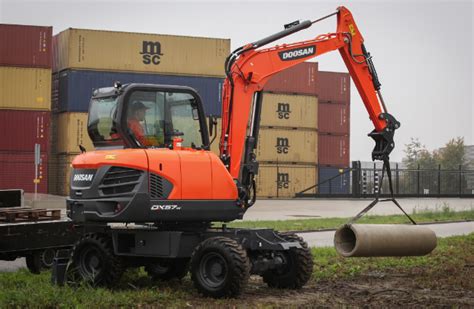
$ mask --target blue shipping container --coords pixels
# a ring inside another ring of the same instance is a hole
[[[53,80],[53,111],[58,112],[87,112],[91,96],[94,89],[113,86],[114,82],[119,81],[123,84],[130,83],[143,83],[188,86],[193,88],[198,92],[202,99],[206,115],[221,115],[221,91],[223,83],[223,78],[201,77],[178,76],[151,74],[114,72],[79,70],[66,70],[59,73],[59,79],[56,75],[56,80]]]
[[[350,172],[348,172],[348,169],[343,169],[335,167],[320,167],[319,170],[319,176],[318,180],[319,184],[319,193],[326,194],[350,194]],[[331,181],[323,182],[330,179],[332,179]]]

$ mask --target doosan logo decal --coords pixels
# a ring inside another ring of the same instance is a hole
[[[316,53],[316,46],[312,46],[304,48],[300,48],[279,52],[279,56],[282,61],[286,61],[298,59],[317,54]]]
[[[75,174],[73,180],[74,181],[92,181],[94,175],[92,174]]]

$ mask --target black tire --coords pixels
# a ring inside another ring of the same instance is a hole
[[[178,258],[174,259],[161,259],[149,264],[145,266],[145,270],[152,279],[153,280],[163,280],[163,281],[175,279],[181,280],[185,277],[189,269],[189,258]]]
[[[94,286],[112,286],[117,283],[125,270],[125,265],[122,259],[114,254],[113,249],[112,242],[110,238],[96,234],[86,234],[76,243],[73,252],[72,261],[68,267],[67,273],[68,282],[73,284],[81,281],[85,281]]]
[[[191,278],[196,288],[201,294],[215,298],[228,297],[234,297],[240,294],[248,281],[250,269],[250,263],[246,252],[239,243],[232,239],[225,237],[214,237],[205,240],[198,245],[194,251],[191,258]]]
[[[264,281],[269,287],[285,289],[298,289],[304,286],[308,282],[311,277],[313,269],[313,261],[311,252],[306,242],[300,237],[295,234],[290,233],[286,234],[281,234],[279,235],[287,241],[294,242],[299,242],[302,248],[293,248],[287,251],[280,252],[286,263],[282,268],[270,270],[266,272],[262,275]]]
[[[25,256],[27,268],[33,274],[38,274],[41,272],[42,268],[41,256],[42,252],[41,251],[37,251],[29,254]]]

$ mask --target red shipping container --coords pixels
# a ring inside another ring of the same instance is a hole
[[[346,104],[326,103],[319,103],[318,108],[318,131],[322,133],[330,133],[335,134],[350,135],[350,105]]]
[[[323,166],[348,167],[350,158],[350,141],[348,135],[340,135],[318,134],[318,154],[319,160],[318,165]]]
[[[34,152],[0,152],[0,189],[22,189],[26,192],[34,192],[35,185],[34,181],[35,177]],[[38,193],[47,193],[48,183],[48,156],[42,153],[41,158],[42,162],[39,166],[39,172],[38,177],[39,181],[38,186]]]
[[[34,67],[39,68],[51,68],[52,58],[52,27],[17,25],[0,24],[0,65],[10,66]]]
[[[347,73],[331,72],[319,71],[317,77],[317,81],[316,92],[318,96],[320,102],[338,103],[349,104],[350,102],[350,75]]]
[[[309,62],[305,62],[280,72],[270,78],[264,87],[265,91],[280,93],[291,93],[302,94],[315,95],[316,91],[316,82],[318,71],[318,63]]]
[[[2,132],[2,136],[0,139],[0,151],[20,151],[33,152],[34,150],[35,144],[40,144],[41,153],[49,153],[51,112],[45,111],[27,111],[5,110],[0,110],[0,132]]]

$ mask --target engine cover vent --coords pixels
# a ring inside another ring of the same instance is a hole
[[[135,188],[140,182],[140,179],[143,173],[142,171],[134,169],[121,167],[111,167],[107,172],[103,179],[101,184],[99,188],[103,193],[105,195],[112,195],[128,193],[132,192]]]
[[[151,173],[150,176],[150,197],[153,199],[160,199],[165,198],[164,193],[164,188],[163,179],[161,176]]]

